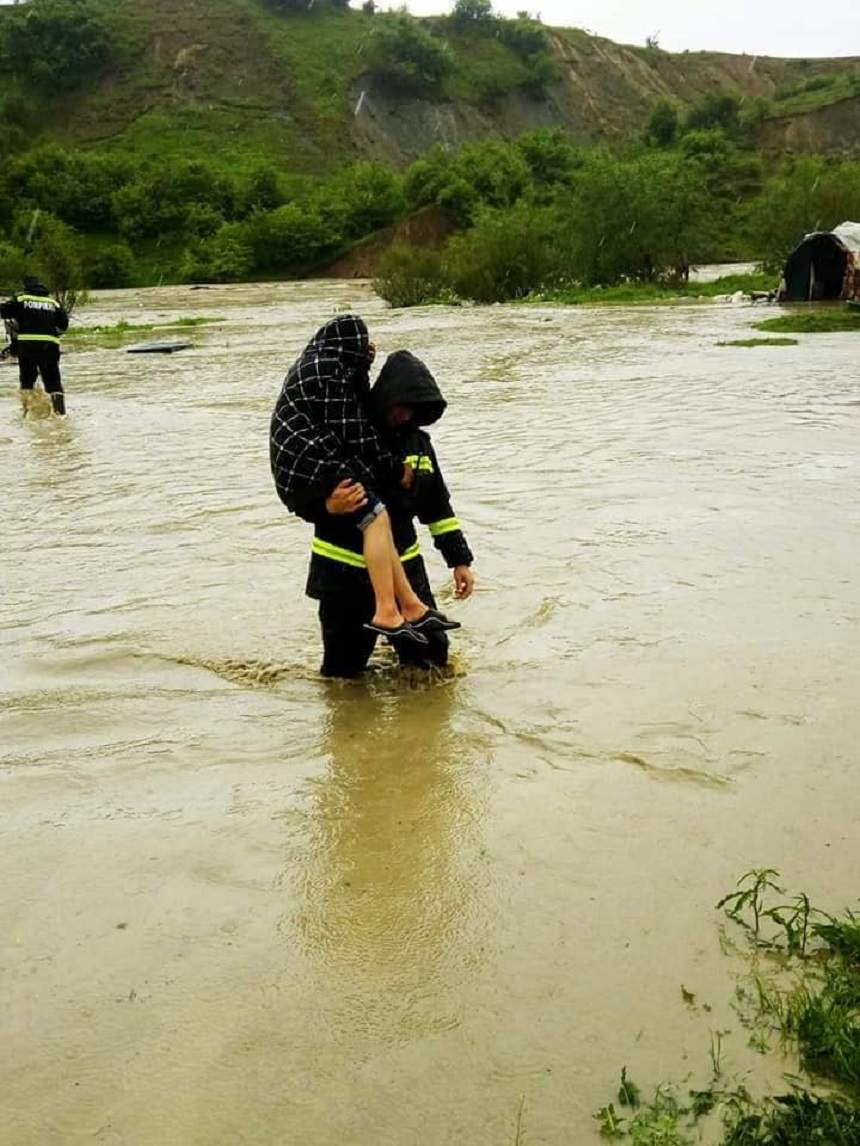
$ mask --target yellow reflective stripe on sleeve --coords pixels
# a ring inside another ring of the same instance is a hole
[[[456,516],[448,519],[443,519],[429,524],[428,527],[430,532],[433,537],[443,536],[442,535],[460,530],[460,524]]]
[[[60,338],[52,335],[30,334],[22,334],[18,333],[16,337],[17,341],[22,342],[48,342],[60,345]]]
[[[434,469],[432,459],[426,455],[409,455],[404,460],[405,464],[420,472],[433,473]]]
[[[366,569],[366,561],[362,555],[340,546],[335,545],[315,536],[312,545],[312,553],[342,563],[354,568]],[[417,541],[400,555],[401,562],[405,562],[420,555],[420,546]]]

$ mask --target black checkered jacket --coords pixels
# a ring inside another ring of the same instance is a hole
[[[344,478],[352,478],[372,490],[391,481],[403,466],[383,445],[365,407],[369,388],[368,330],[362,318],[354,315],[340,315],[321,328],[289,370],[274,409],[270,425],[270,460],[277,493],[288,509],[295,510],[295,498],[311,493],[325,497]]]

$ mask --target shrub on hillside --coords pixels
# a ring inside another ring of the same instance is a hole
[[[654,105],[646,125],[644,135],[647,142],[657,147],[666,148],[673,146],[677,137],[679,125],[678,111],[675,105],[670,100],[660,99]]]
[[[524,134],[517,139],[514,146],[525,161],[536,193],[553,193],[562,185],[569,184],[574,172],[582,163],[580,151],[560,129],[543,128]]]
[[[5,13],[0,30],[0,54],[23,83],[39,88],[47,94],[59,93],[76,88],[101,70],[109,59],[112,47],[111,36],[100,5],[89,0],[29,0],[26,4]]]
[[[394,307],[409,307],[421,305],[436,300],[445,293],[445,287],[441,256],[436,252],[402,244],[391,247],[383,258],[373,285],[377,293]]]
[[[493,10],[491,0],[456,0],[452,15],[454,21],[463,25],[488,24],[494,20]]]
[[[444,45],[428,33],[419,22],[404,11],[382,15],[374,21],[368,48],[368,71],[373,75],[406,88],[418,91],[437,87],[450,68],[450,58]]]
[[[740,112],[741,104],[739,98],[733,94],[718,90],[708,92],[689,109],[684,120],[684,129],[688,131],[718,129],[730,134],[736,134],[740,128]]]

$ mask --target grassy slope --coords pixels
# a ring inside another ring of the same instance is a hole
[[[48,109],[46,136],[62,142],[122,149],[159,159],[180,155],[204,157],[232,170],[267,160],[296,175],[319,175],[357,156],[351,133],[353,84],[362,73],[372,18],[358,11],[336,12],[317,6],[304,13],[278,14],[259,0],[102,0],[119,44],[117,57],[101,80],[80,95]],[[779,111],[805,110],[845,96],[856,61],[758,61],[710,53],[674,54],[618,45],[574,29],[550,29],[561,79],[552,95],[575,134],[618,136],[639,126],[658,95],[688,102],[719,85],[756,97],[801,84],[812,75],[837,76],[831,87],[781,101]],[[444,33],[453,57],[453,71],[444,84],[443,98],[464,105],[479,105],[491,78],[501,89],[515,89],[525,75],[521,61],[498,41],[447,26]],[[496,112],[485,107],[491,130]]]

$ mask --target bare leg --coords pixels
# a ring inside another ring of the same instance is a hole
[[[412,622],[420,620],[428,611],[427,605],[417,596],[408,579],[389,530],[390,551],[392,560],[393,584],[394,593],[402,615],[407,621]]]
[[[363,532],[363,548],[375,599],[373,623],[394,629],[403,623],[404,617],[398,608],[395,586],[395,571],[392,559],[394,548],[388,513],[383,511]],[[398,558],[396,562],[402,577],[404,571]]]

